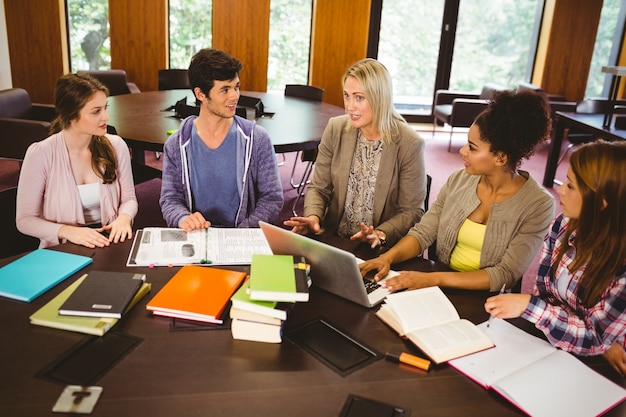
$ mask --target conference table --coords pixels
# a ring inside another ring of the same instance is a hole
[[[553,187],[558,161],[560,156],[563,138],[567,128],[581,130],[603,139],[611,141],[616,140],[626,140],[626,130],[615,128],[614,124],[607,128],[603,127],[605,115],[601,114],[594,114],[574,113],[557,111],[555,117],[555,125],[553,129],[553,133],[543,181],[543,186],[551,188]]]
[[[187,105],[194,105],[195,99],[191,90],[163,90],[113,96],[108,98],[109,124],[115,127],[119,135],[125,139],[132,151],[133,158],[137,164],[144,164],[144,151],[162,151],[168,136],[167,132],[179,128],[181,119],[175,116],[174,106],[179,100],[186,99]],[[240,105],[247,98],[260,99],[263,105],[263,114],[257,114],[253,111],[247,111],[247,119],[254,119],[267,130],[276,152],[281,153],[315,149],[330,118],[345,113],[343,108],[330,104],[285,95],[281,92],[263,92],[241,91]]]
[[[31,417],[56,415],[51,410],[65,385],[38,377],[39,372],[78,343],[94,336],[30,325],[28,317],[84,273],[94,270],[117,271],[130,270],[145,273],[153,289],[106,334],[121,333],[141,338],[141,342],[93,384],[103,387],[103,392],[93,412],[92,416],[213,416],[263,416],[337,417],[350,394],[373,399],[410,410],[410,416],[519,416],[523,413],[491,390],[486,390],[447,365],[434,366],[428,372],[405,365],[398,365],[381,359],[343,377],[287,338],[278,344],[234,340],[227,326],[175,326],[172,319],[153,317],[145,308],[146,304],[177,271],[177,267],[127,268],[125,264],[131,245],[129,241],[106,248],[89,249],[71,244],[63,244],[51,249],[92,256],[93,263],[28,304],[0,297],[0,313],[2,317],[0,359],[0,415],[13,417],[26,416]],[[374,315],[375,309],[367,309],[312,286],[309,302],[296,304],[285,323],[285,333],[310,320],[321,317],[382,354],[389,351],[419,354],[418,350],[402,339]],[[482,307],[488,292],[445,290],[463,318],[479,323],[489,318]],[[626,387],[624,379],[618,376],[602,358],[581,358],[591,367],[621,385]],[[363,259],[375,256],[377,252],[361,244],[339,239],[328,243],[351,251]],[[424,259],[415,259],[393,267],[397,270],[413,268],[424,271],[440,270],[443,266]],[[626,416],[626,404],[622,403],[606,415]],[[523,319],[511,321],[529,332],[537,331]],[[0,265],[8,263],[13,258],[0,260]]]

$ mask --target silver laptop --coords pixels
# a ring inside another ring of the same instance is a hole
[[[317,287],[366,307],[373,307],[381,303],[389,291],[370,279],[363,279],[358,268],[358,260],[354,254],[276,226],[260,221],[259,224],[271,249],[274,254],[304,256],[311,267],[310,273],[313,285]]]

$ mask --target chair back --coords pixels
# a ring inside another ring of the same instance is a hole
[[[611,104],[608,100],[604,99],[584,99],[586,100],[579,101],[576,106],[576,113],[595,114],[604,114],[608,112],[610,108]]]
[[[158,89],[161,90],[184,89],[189,89],[190,87],[187,69],[162,69],[158,71]]]
[[[543,94],[545,94],[545,91],[540,87],[530,83],[526,82],[522,82],[518,84],[518,86],[517,90],[520,92],[524,91],[528,91]]]
[[[16,225],[16,203],[17,187],[12,187],[0,191],[0,229],[3,233],[3,239],[5,243],[0,250],[0,258],[3,258],[34,250],[39,246],[39,239],[25,235],[18,231]]]
[[[496,92],[499,91],[506,90],[506,88],[502,86],[492,83],[486,83],[483,87],[481,93],[479,97],[479,99],[487,100],[491,100]]]
[[[314,101],[322,101],[325,90],[319,87],[309,85],[293,84],[286,84],[284,93],[286,97],[287,96],[302,98]]]
[[[0,117],[23,119],[30,119],[32,115],[32,103],[27,91],[21,88],[13,88],[0,91]]]
[[[111,96],[126,94],[132,93],[127,83],[127,79],[125,70],[117,69],[113,69],[109,70],[79,71],[89,75],[97,79],[107,87]]]

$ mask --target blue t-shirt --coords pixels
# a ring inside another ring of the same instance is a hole
[[[199,211],[214,226],[236,227],[235,221],[240,202],[240,198],[237,186],[236,142],[237,136],[236,125],[233,121],[230,129],[225,138],[218,148],[212,150],[206,146],[198,134],[194,123],[192,130],[192,134],[189,146],[189,161],[190,181],[193,204],[192,212]]]

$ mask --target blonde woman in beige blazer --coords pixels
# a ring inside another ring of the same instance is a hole
[[[305,195],[304,216],[291,218],[283,223],[299,234],[317,233],[334,234],[364,242],[373,247],[395,243],[419,220],[424,212],[424,201],[426,194],[426,177],[424,161],[424,141],[394,109],[391,78],[385,67],[375,59],[364,59],[351,66],[343,77],[344,103],[347,114],[333,118],[329,122],[319,145],[313,177]]]

